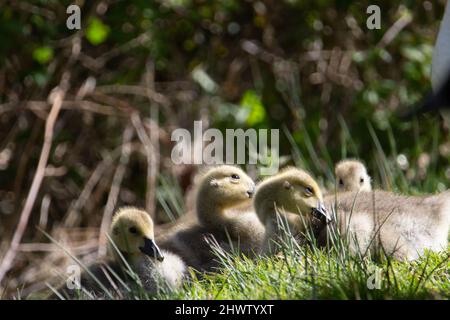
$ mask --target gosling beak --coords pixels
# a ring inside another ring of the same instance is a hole
[[[252,198],[255,192],[255,185],[251,185],[250,189],[246,191],[247,194],[249,198]]]
[[[163,261],[164,257],[161,252],[159,248],[153,240],[148,238],[144,238],[144,247],[139,248],[141,252],[152,258],[156,258],[159,261]]]
[[[317,207],[312,209],[312,215],[321,221],[321,222],[328,223],[332,220],[328,212],[323,203],[324,202],[319,202],[317,206]]]

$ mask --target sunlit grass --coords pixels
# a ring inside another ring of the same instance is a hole
[[[159,296],[159,298],[180,299],[448,299],[450,295],[450,270],[449,251],[439,253],[427,252],[419,259],[413,262],[397,261],[382,255],[368,252],[351,254],[347,239],[336,233],[330,236],[331,241],[328,248],[318,248],[311,233],[305,235],[311,245],[299,245],[285,228],[283,238],[279,243],[278,255],[260,256],[256,259],[250,259],[234,253],[227,253],[219,249],[214,248],[221,267],[219,272],[205,275],[200,279],[194,277],[180,290]]]
[[[347,242],[337,235],[332,246],[327,249],[313,245],[300,246],[288,235],[286,235],[277,255],[269,256],[260,255],[254,260],[235,253],[227,253],[215,248],[220,267],[216,273],[200,274],[191,271],[190,276],[181,289],[171,291],[164,288],[156,295],[148,295],[137,281],[132,290],[124,290],[122,298],[131,299],[372,299],[450,299],[450,272],[449,251],[438,253],[428,252],[415,262],[402,262],[383,257],[373,257],[363,254],[355,255],[350,253]],[[372,139],[376,166],[368,169],[374,178],[375,187],[407,194],[433,193],[438,191],[438,186],[446,183],[445,178],[437,172],[437,142],[432,145],[429,152],[431,161],[426,178],[420,181],[409,179],[396,162],[398,151],[393,133],[389,134],[389,146],[382,146],[372,126],[368,123],[368,133]],[[321,183],[330,190],[334,188],[333,165],[332,160],[325,147],[315,148],[308,133],[304,132],[307,153],[303,154],[291,133],[284,127],[284,133],[291,146],[292,152],[292,162],[297,166],[313,172]],[[182,206],[179,188],[170,185],[176,182],[164,179],[158,194],[168,210],[169,217],[173,218],[181,212]],[[342,159],[351,155],[358,156],[356,144],[344,120],[340,117],[342,153]],[[111,298],[111,292],[105,292],[101,298]],[[320,164],[308,159],[326,159]],[[432,135],[437,138],[437,132]]]
[[[347,244],[340,242],[331,250],[318,249],[317,247],[300,247],[288,241],[280,254],[274,257],[260,257],[255,260],[232,254],[219,255],[223,267],[219,273],[209,274],[189,282],[180,290],[159,298],[186,299],[448,299],[450,295],[450,274],[449,251],[438,253],[428,252],[415,262],[402,262],[389,259],[372,259],[368,257],[356,257],[349,254]],[[389,146],[382,146],[370,122],[366,133],[371,136],[377,166],[371,169],[377,187],[407,194],[436,193],[438,185],[446,182],[444,177],[438,174],[436,160],[439,156],[437,145],[438,129],[433,130],[433,145],[428,150],[431,160],[425,179],[420,181],[408,179],[396,162],[399,153],[394,135],[388,127]],[[326,148],[314,148],[308,133],[304,132],[307,154],[302,153],[290,132],[285,127],[283,131],[291,146],[292,158],[295,165],[319,174],[319,178],[327,188],[333,189],[333,164]],[[359,156],[357,145],[344,119],[340,116],[339,121],[341,128],[341,158]],[[327,165],[321,166],[311,159],[324,159]],[[417,152],[423,152],[416,136]]]
[[[377,263],[369,259],[359,260],[355,258],[340,259],[336,255],[317,250],[306,249],[269,258],[261,258],[256,261],[241,257],[231,256],[227,259],[222,271],[217,274],[206,275],[203,279],[192,281],[181,290],[160,298],[189,299],[446,299],[450,297],[448,255],[444,253],[432,253],[412,263],[393,261]]]

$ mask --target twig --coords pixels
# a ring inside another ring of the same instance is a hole
[[[48,20],[55,20],[56,16],[54,12],[46,8],[36,6],[25,1],[11,1],[10,4],[13,8],[17,8],[24,11],[32,14],[41,16],[47,19]]]
[[[127,116],[125,112],[119,108],[113,107],[109,105],[105,105],[86,100],[79,100],[81,101],[73,100],[65,100],[62,105],[61,109],[76,109],[83,110],[99,114],[110,116]],[[18,112],[24,110],[29,110],[39,112],[41,114],[47,110],[48,106],[47,102],[43,101],[27,101],[19,103],[8,103],[0,105],[0,115],[9,112]]]
[[[109,115],[116,116],[125,116],[122,111],[118,108],[107,105],[99,104],[91,101],[85,100],[65,100],[62,105],[62,109],[78,109],[100,114],[106,115],[111,116]],[[28,108],[31,110],[41,110],[47,107],[44,102],[37,101],[30,101],[26,104],[26,108]]]
[[[99,57],[95,59],[102,67],[109,60],[121,54],[125,53],[130,52],[131,49],[142,46],[147,42],[151,40],[152,38],[151,34],[148,32],[146,32],[141,34],[135,38],[120,46],[112,49],[103,54]]]
[[[145,45],[145,43],[151,40],[151,34],[148,32],[146,32],[141,34],[135,38],[124,44],[106,52],[100,56],[95,58],[90,56],[85,53],[80,53],[79,59],[85,68],[97,71],[101,70],[109,60],[122,54],[126,53],[135,48]]]
[[[20,158],[18,166],[16,178],[15,178],[13,190],[15,195],[19,195],[22,187],[22,185],[25,175],[27,172],[28,163],[30,159],[31,149],[35,145],[41,131],[42,123],[41,121],[37,121],[32,128],[30,136],[24,148],[24,150]],[[18,210],[20,203],[20,198],[16,196],[15,203],[15,210]]]
[[[152,124],[150,132],[150,139],[154,152],[150,169],[149,170],[149,182],[147,198],[147,204],[149,207],[149,212],[154,219],[156,216],[156,202],[157,178],[159,175],[160,156],[159,133],[159,126],[156,121],[157,121],[158,117],[159,109],[156,105],[152,107],[151,112],[152,119],[150,119],[150,123]],[[151,120],[155,118],[156,120]]]
[[[140,140],[145,150],[147,161],[146,210],[152,218],[155,218],[156,212],[156,200],[157,178],[159,170],[159,165],[160,161],[159,156],[160,152],[159,147],[159,126],[156,122],[159,116],[159,110],[158,105],[153,102],[151,92],[154,92],[155,77],[154,72],[154,65],[150,59],[146,66],[146,70],[144,79],[145,83],[145,87],[150,105],[150,136],[148,136],[138,112],[133,113],[131,119]]]
[[[123,144],[121,156],[116,170],[113,179],[112,184],[105,208],[100,228],[99,242],[98,255],[103,257],[106,253],[107,240],[106,233],[112,218],[113,211],[119,194],[121,184],[126,171],[126,167],[129,161],[129,157],[131,152],[129,142],[131,141],[133,134],[133,129],[131,125],[128,125],[125,129],[123,135]]]
[[[412,17],[409,13],[405,13],[389,28],[383,36],[382,38],[376,46],[377,47],[383,48],[390,44],[400,32],[402,30],[412,21]]]
[[[171,105],[170,101],[167,97],[162,94],[155,91],[150,88],[141,86],[131,85],[106,85],[102,86],[99,86],[94,90],[105,94],[111,93],[122,94],[128,94],[141,96],[148,97],[153,101],[160,104],[165,105]]]
[[[4,257],[0,266],[0,284],[9,270],[16,255],[18,247],[25,232],[32,209],[45,174],[45,170],[48,160],[53,138],[53,132],[54,126],[61,108],[64,97],[68,88],[69,74],[65,73],[62,78],[60,86],[56,88],[53,93],[53,104],[49,115],[46,121],[44,141],[35,175],[23,209],[20,217],[19,222],[14,234],[9,248]]]
[[[159,104],[164,107],[166,113],[172,117],[176,114],[173,109],[171,101],[164,95],[160,93],[149,87],[130,85],[107,85],[103,86],[98,86],[93,93],[97,92],[105,94],[127,94],[146,97],[152,102]]]
[[[157,169],[157,164],[156,151],[152,142],[150,138],[147,134],[139,114],[136,112],[131,115],[131,120],[139,139],[143,146],[145,151],[147,162],[147,178],[146,201],[146,209],[149,214],[153,219],[155,216],[156,178],[158,167]]]
[[[49,209],[51,201],[51,196],[48,194],[46,194],[43,199],[41,203],[41,209],[39,221],[39,226],[41,229],[45,229],[47,225],[48,219]]]
[[[75,220],[74,216],[78,214],[84,204],[86,203],[94,188],[102,176],[104,172],[109,166],[113,161],[115,157],[113,151],[113,155],[108,154],[108,156],[103,159],[97,166],[92,173],[79,196],[76,201],[72,203],[65,218],[63,219],[65,227],[69,227],[73,225],[71,221]]]
[[[58,248],[55,244],[51,243],[23,243],[18,246],[18,251],[25,252],[59,252]],[[74,252],[78,252],[91,250],[97,247],[97,242],[95,241],[90,241],[77,246],[71,246],[71,250]]]

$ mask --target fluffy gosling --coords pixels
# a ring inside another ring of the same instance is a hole
[[[122,254],[131,265],[135,267],[136,271],[142,282],[145,289],[151,293],[156,293],[158,289],[158,285],[167,285],[170,290],[180,286],[186,271],[186,267],[181,258],[171,252],[159,249],[154,240],[154,231],[153,222],[149,215],[145,211],[130,207],[126,207],[118,210],[113,219],[111,226],[111,237],[114,243]]]
[[[377,252],[381,251],[399,260],[413,260],[422,255],[425,249],[436,251],[446,250],[450,219],[450,191],[435,195],[415,196],[405,196],[379,190],[375,190],[370,195],[354,192],[341,193],[336,196],[326,196],[325,201],[328,208],[336,207],[336,224],[342,237],[348,237],[351,252],[356,253]]]
[[[114,216],[110,229],[111,238],[114,245],[110,245],[108,249],[109,254],[106,261],[97,263],[89,267],[89,272],[82,273],[80,284],[84,290],[98,298],[106,297],[105,287],[111,293],[121,295],[125,291],[118,288],[119,284],[114,283],[116,275],[120,277],[127,283],[133,286],[137,283],[130,276],[126,265],[123,261],[123,257],[134,273],[138,276],[143,288],[150,294],[155,294],[162,289],[173,289],[180,286],[186,273],[186,267],[184,263],[178,256],[167,251],[161,251],[154,241],[153,221],[146,212],[132,207],[125,207],[118,210]],[[74,297],[76,293],[66,288],[58,290],[70,297]],[[90,275],[94,275],[95,279]]]
[[[207,239],[212,236],[224,250],[229,251],[237,248],[241,252],[247,255],[251,255],[259,250],[263,238],[264,228],[253,210],[251,199],[255,191],[255,185],[251,178],[243,171],[237,167],[225,165],[210,168],[199,180],[196,195],[196,203],[195,210],[198,221],[180,225],[175,231],[167,235],[162,235],[158,239],[162,247],[180,254],[189,266],[200,271],[212,270],[217,266],[214,254]]]
[[[243,171],[239,168],[233,166],[223,165],[212,169],[207,172],[200,181],[196,202],[197,217],[200,223],[211,231],[221,231],[226,230],[233,240],[240,240],[241,245],[252,247],[257,246],[264,230],[253,209],[251,200],[255,192],[255,184],[251,178]]]
[[[371,183],[371,179],[367,172],[366,168],[362,162],[358,160],[349,159],[347,160],[343,160],[336,164],[335,169],[335,173],[337,184],[337,192],[352,191],[372,191]]]
[[[298,242],[303,243],[305,239],[303,234],[307,230],[307,226],[312,226],[315,233],[320,231],[330,218],[324,206],[322,193],[317,183],[309,174],[302,170],[295,168],[287,168],[279,173],[262,181],[258,187],[254,200],[254,206],[258,216],[266,228],[262,251],[265,253],[273,253],[276,246],[275,242],[280,240],[284,232],[280,225],[280,217],[282,222],[286,222],[290,232]]]

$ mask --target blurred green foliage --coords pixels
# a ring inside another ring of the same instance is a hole
[[[446,1],[358,1],[336,0],[302,1],[298,0],[230,1],[179,0],[75,1],[81,8],[82,29],[78,31],[66,29],[67,7],[74,1],[38,0],[28,1],[8,0],[0,8],[0,103],[36,100],[45,102],[50,91],[58,84],[71,52],[71,40],[78,35],[81,40],[81,53],[71,70],[71,89],[67,96],[72,99],[87,77],[94,77],[98,87],[108,85],[143,85],[149,63],[153,66],[156,89],[172,103],[170,112],[160,112],[158,120],[161,127],[175,126],[192,128],[193,122],[206,113],[211,126],[221,129],[238,127],[282,128],[281,155],[292,156],[293,161],[321,176],[330,177],[333,163],[344,157],[360,157],[365,160],[378,185],[390,188],[396,185],[393,181],[402,181],[419,190],[424,187],[430,191],[448,186],[450,141],[437,115],[423,116],[411,122],[402,122],[397,116],[399,109],[410,107],[423,98],[430,89],[430,65],[434,41]],[[88,167],[99,158],[99,150],[115,148],[119,145],[125,122],[115,118],[96,116],[89,120],[67,122],[58,132],[57,142],[73,146],[81,131],[94,140],[90,150],[85,145],[83,160]],[[381,30],[366,30],[366,7],[371,4],[379,4],[382,13]],[[146,98],[110,92],[110,95],[148,115],[148,102]],[[20,117],[18,113],[1,113],[1,136],[6,138]],[[8,170],[0,173],[0,180],[7,188],[12,185],[16,165],[13,157]],[[16,143],[25,142],[32,132],[34,115],[21,113],[28,121]],[[395,168],[399,166],[399,155],[407,156],[408,164],[391,176],[388,169],[380,169],[380,162]],[[167,157],[170,152],[162,148],[161,157]],[[32,153],[35,162],[39,151],[37,147]],[[403,28],[397,29],[399,20],[404,22]],[[74,166],[68,172],[78,172]],[[430,174],[437,179],[428,180]]]
[[[36,48],[33,52],[33,59],[41,64],[44,64],[49,62],[53,57],[53,49],[49,47],[38,47],[40,48]]]
[[[245,114],[246,122],[249,127],[253,127],[258,124],[266,120],[266,113],[260,97],[252,90],[247,90],[243,95],[242,100],[241,98],[240,104],[241,108],[245,110]]]
[[[110,29],[107,25],[103,24],[102,21],[96,18],[91,18],[89,22],[87,27],[85,36],[90,43],[94,45],[98,45],[104,42],[108,36]]]

